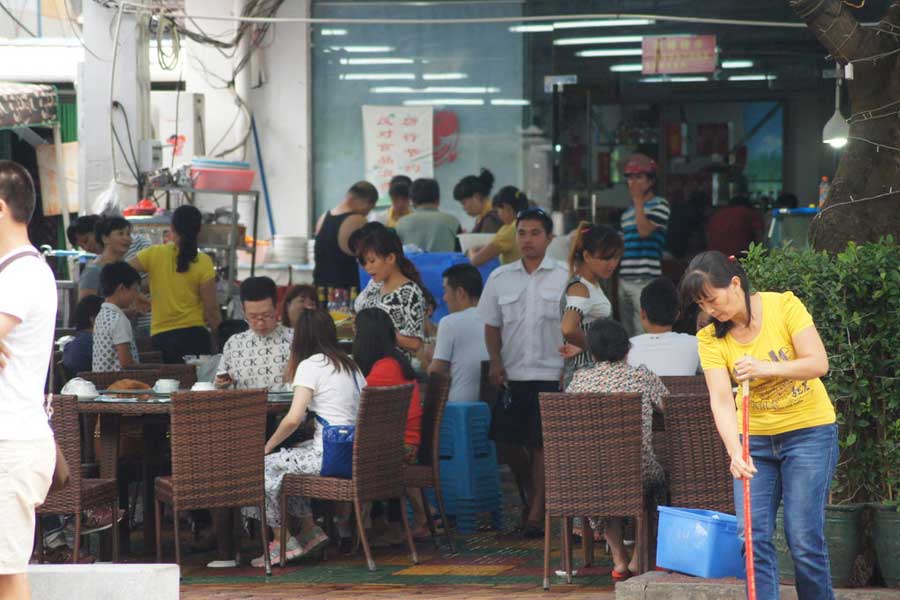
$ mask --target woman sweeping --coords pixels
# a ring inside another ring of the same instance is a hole
[[[743,478],[750,479],[753,547],[757,597],[768,600],[780,598],[777,555],[772,541],[777,508],[783,501],[785,531],[796,572],[796,587],[799,600],[833,600],[827,547],[824,534],[824,510],[838,455],[836,418],[833,407],[820,378],[829,371],[825,348],[809,313],[794,293],[751,292],[747,275],[739,263],[714,250],[694,257],[680,286],[683,304],[695,302],[714,320],[697,334],[700,354],[717,428],[731,459],[739,536],[744,537]],[[732,392],[732,385],[750,381],[749,415],[750,459],[744,461],[738,425],[741,419],[739,399]]]

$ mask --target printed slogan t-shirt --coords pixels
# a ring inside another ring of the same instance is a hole
[[[745,344],[738,342],[729,334],[722,338],[716,338],[712,323],[697,334],[701,363],[704,370],[726,368],[735,383],[734,364],[746,354],[762,361],[787,361],[796,359],[792,336],[813,325],[813,320],[801,301],[791,292],[778,293],[762,292],[762,327],[755,339]],[[763,378],[750,381],[750,435],[775,435],[800,429],[835,423],[835,412],[824,386],[819,378],[801,381],[778,378]],[[738,415],[738,424],[742,421],[740,392],[735,399]]]

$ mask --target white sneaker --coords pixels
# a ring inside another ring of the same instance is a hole
[[[286,562],[292,560],[301,556],[305,553],[302,547],[294,536],[290,536],[287,541],[287,549],[285,557]],[[269,551],[270,564],[275,564],[279,563],[281,559],[280,552],[280,545],[277,541],[270,542],[268,549]],[[265,567],[265,556],[261,556],[251,560],[251,566],[258,568]]]

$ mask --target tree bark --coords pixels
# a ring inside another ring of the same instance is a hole
[[[810,226],[809,236],[814,249],[840,252],[850,241],[865,243],[890,234],[900,240],[900,71],[900,0],[894,0],[877,27],[866,27],[860,24],[841,0],[789,0],[790,7],[803,19],[831,56],[842,66],[852,64],[854,78],[846,80],[851,106],[849,141],[843,152],[827,198],[820,212]]]

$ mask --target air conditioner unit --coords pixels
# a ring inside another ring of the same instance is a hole
[[[205,139],[205,103],[203,94],[172,91],[152,91],[150,95],[151,109],[151,121],[154,133],[153,137],[162,143],[162,166],[177,169],[182,165],[189,164],[195,156],[203,156],[206,150]]]

